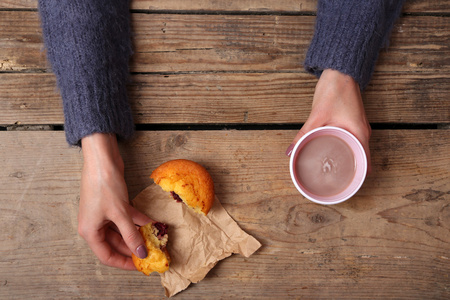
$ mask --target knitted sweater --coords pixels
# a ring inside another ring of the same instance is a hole
[[[404,0],[319,0],[318,5],[315,32],[306,56],[304,65],[307,71],[318,76],[326,69],[330,68],[351,76],[358,82],[362,90],[366,87],[371,78],[380,49],[388,44],[388,39],[394,23],[400,13]]]
[[[134,128],[131,111],[127,96],[126,86],[129,74],[128,63],[132,53],[131,42],[129,2],[125,0],[40,0],[39,5],[44,41],[47,51],[47,57],[56,76],[63,102],[66,138],[70,145],[79,145],[82,138],[93,133],[114,133],[123,138],[128,138],[132,135]]]
[[[66,138],[70,145],[79,145],[82,138],[93,133],[114,133],[120,138],[128,138],[132,135],[134,126],[126,88],[129,73],[128,64],[131,52],[129,0],[38,0],[44,39],[48,59],[57,78],[57,82],[63,101]],[[318,77],[324,69],[331,68],[352,76],[360,85],[361,89],[365,88],[371,77],[380,48],[386,43],[390,31],[400,12],[403,0],[319,0],[315,32],[306,56],[305,69]]]

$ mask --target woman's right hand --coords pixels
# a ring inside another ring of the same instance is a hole
[[[142,259],[148,255],[144,241],[135,224],[142,226],[153,221],[148,217],[132,207],[129,203],[127,187],[124,178],[124,164],[119,152],[116,135],[96,133],[82,139],[82,149],[84,160],[82,173],[80,197],[78,220],[78,232],[85,239],[92,250],[102,263],[109,266],[130,270],[135,270],[131,257],[131,252]]]
[[[369,141],[371,134],[371,128],[366,116],[364,109],[359,85],[353,78],[336,70],[326,69],[323,72],[316,86],[310,115],[305,123],[293,140],[292,144],[287,148],[286,155],[289,156],[297,141],[308,132],[316,128],[324,126],[334,126],[342,128],[353,134],[361,143],[367,156],[368,162],[368,173],[370,173],[371,167],[370,158]]]

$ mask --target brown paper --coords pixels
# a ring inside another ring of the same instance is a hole
[[[165,192],[156,184],[152,184],[138,195],[133,201],[135,207],[154,220],[165,223],[169,226],[169,242],[167,248],[171,257],[171,262],[169,270],[161,275],[161,282],[166,292],[166,296],[170,297],[187,288],[191,282],[196,283],[203,279],[206,275],[218,262],[234,253],[238,253],[248,257],[260,248],[261,244],[253,237],[244,232],[239,226],[228,214],[216,197],[213,206],[207,216],[200,215],[182,203],[178,203],[172,199],[169,193]]]

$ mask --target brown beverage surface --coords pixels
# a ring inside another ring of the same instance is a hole
[[[345,190],[351,182],[355,174],[355,159],[352,151],[345,141],[337,137],[329,135],[323,135],[313,139],[306,144],[297,156],[295,168],[298,179],[301,185],[313,194],[320,196],[333,196]]]

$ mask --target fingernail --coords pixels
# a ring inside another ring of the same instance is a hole
[[[148,255],[148,253],[146,247],[144,245],[140,245],[136,250],[137,254],[138,257],[142,259],[146,258]]]
[[[292,144],[287,148],[286,153],[285,151],[286,156],[290,156],[292,152],[294,147],[295,147],[295,144],[294,143]]]

